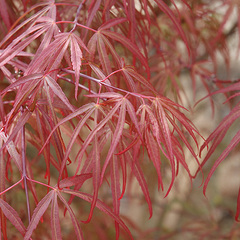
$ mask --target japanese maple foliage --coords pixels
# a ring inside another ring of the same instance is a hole
[[[86,223],[91,224],[97,208],[115,224],[116,240],[120,237],[134,239],[121,215],[120,206],[121,200],[126,194],[127,185],[134,177],[138,182],[145,197],[150,217],[153,213],[151,199],[144,167],[145,162],[149,159],[154,167],[159,190],[167,197],[172,188],[180,167],[184,168],[191,182],[197,173],[191,171],[185,157],[188,150],[201,174],[204,165],[222,140],[231,124],[240,117],[239,105],[234,106],[229,114],[203,144],[201,151],[213,141],[203,162],[199,157],[199,140],[204,139],[186,115],[189,105],[183,106],[184,84],[179,78],[183,71],[187,71],[192,81],[192,92],[196,95],[196,84],[202,83],[214,109],[211,95],[224,93],[226,97],[234,98],[238,96],[239,82],[227,86],[216,78],[216,52],[221,52],[228,66],[229,56],[227,45],[228,33],[224,33],[224,27],[234,8],[238,8],[238,20],[240,18],[238,1],[215,0],[208,4],[204,1],[122,0],[43,1],[9,0],[0,0],[0,78],[1,82],[0,109],[0,141],[1,145],[0,160],[0,186],[1,230],[3,239],[9,239],[9,221],[24,239],[35,239],[34,231],[41,227],[41,222],[48,222],[52,233],[40,233],[57,240],[64,238],[62,219],[70,216],[71,223],[77,239],[84,239]],[[206,180],[204,187],[204,194],[211,176],[219,164],[240,141],[239,130],[215,163]],[[27,213],[22,217],[10,199],[22,191],[21,185],[25,191],[26,207],[20,208]],[[101,194],[103,188],[111,191],[111,202],[105,201]],[[218,8],[223,5],[227,7],[226,15],[216,17]],[[171,180],[164,182],[166,169],[171,169]],[[85,202],[90,203],[90,211],[82,210]],[[211,88],[213,80],[218,91],[213,93]],[[79,201],[78,209],[72,207],[73,202]],[[239,196],[236,221],[240,213]],[[240,27],[239,20],[235,28]]]

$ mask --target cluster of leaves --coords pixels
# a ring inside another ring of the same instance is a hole
[[[116,238],[119,238],[120,226],[131,236],[130,232],[120,217],[120,202],[125,193],[129,181],[135,176],[141,188],[149,208],[150,218],[152,214],[152,206],[147,181],[144,176],[144,163],[148,157],[156,170],[158,186],[168,196],[181,165],[191,179],[196,175],[191,173],[185,160],[185,151],[189,151],[201,171],[201,165],[198,159],[198,133],[191,121],[183,114],[186,110],[182,105],[181,97],[184,89],[178,78],[183,70],[188,71],[192,79],[194,93],[196,89],[196,82],[200,80],[209,94],[211,91],[210,82],[217,66],[208,69],[208,62],[216,63],[216,51],[221,51],[228,65],[229,59],[223,28],[238,1],[219,1],[229,6],[226,16],[216,16],[217,9],[212,8],[201,1],[171,1],[167,4],[162,0],[126,1],[88,0],[63,2],[54,0],[38,1],[13,1],[1,0],[0,69],[1,88],[0,103],[1,150],[0,157],[0,187],[1,229],[3,237],[7,239],[7,218],[25,239],[30,239],[34,230],[51,204],[51,223],[52,239],[62,239],[59,213],[61,209],[69,214],[78,240],[83,238],[82,230],[71,204],[77,197],[91,204],[87,220],[80,219],[87,224],[92,218],[95,206],[115,220]],[[226,133],[227,129],[239,116],[239,107],[236,106],[203,145],[202,149],[214,141],[202,165],[206,162]],[[28,226],[25,226],[17,211],[7,202],[7,195],[22,182],[26,194]],[[239,131],[214,166],[207,179],[204,190],[213,172],[217,166],[239,142]],[[108,205],[100,200],[100,190],[106,182],[111,192],[112,202]],[[220,88],[219,93],[239,90],[239,82],[224,89],[221,81],[215,80],[216,85]],[[168,166],[171,170],[171,181],[166,191],[163,181],[163,174]],[[37,189],[38,185],[45,186],[46,195],[42,199]],[[90,182],[92,186],[84,190],[83,185]],[[29,189],[33,197],[33,202],[29,197]],[[38,168],[45,169],[45,174]],[[236,219],[240,212],[238,207]],[[71,197],[66,200],[66,194]]]

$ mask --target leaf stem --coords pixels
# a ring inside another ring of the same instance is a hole
[[[8,188],[1,192],[0,191],[0,195],[1,195],[7,192],[12,189],[12,188],[16,186],[20,183],[22,182],[23,178],[23,176],[19,181],[12,185]]]
[[[72,33],[74,31],[77,25],[78,16],[79,16],[81,8],[82,8],[82,3],[84,2],[81,2],[78,7],[76,15],[74,21],[74,25],[71,31]]]
[[[75,84],[71,79],[64,77],[60,75],[58,75],[58,78],[66,81],[70,83]],[[78,86],[83,89],[87,91],[88,92],[89,92],[89,88],[79,83]],[[97,93],[90,89],[90,92],[93,94],[97,94]]]
[[[91,28],[81,24],[77,23],[76,24],[76,25],[89,30],[94,32],[97,33],[97,30],[95,30]],[[71,21],[58,21],[54,23],[57,23],[55,24],[68,23],[75,24],[75,22]]]
[[[44,183],[34,180],[26,176],[26,179],[29,181],[39,184],[48,188],[51,188],[53,190],[57,189],[56,188]]]
[[[110,85],[104,82],[107,78],[106,78],[102,80],[97,79],[93,77],[86,75],[82,73],[78,74],[82,77],[86,78],[97,83],[111,88],[128,94],[142,99],[144,98],[149,99],[153,99],[156,97],[149,96],[145,96],[141,94],[130,92],[126,90]],[[60,69],[64,72],[71,73],[69,74],[74,74],[74,71],[65,69]]]

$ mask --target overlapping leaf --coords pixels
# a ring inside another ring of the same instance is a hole
[[[75,232],[77,239],[78,240],[83,240],[83,236],[81,228],[80,228],[78,220],[75,215],[72,209],[65,199],[61,194],[58,194],[58,196],[63,203],[67,209],[69,214],[70,214],[71,219]]]
[[[115,215],[112,211],[106,204],[99,200],[97,200],[96,203],[96,207],[100,209],[100,210],[104,212],[111,217],[118,223],[119,223],[122,228],[130,235],[132,240],[133,239],[131,233],[128,228],[124,223],[119,217],[120,216]],[[67,193],[73,195],[74,195],[86,201],[91,202],[92,202],[93,199],[91,195],[81,192],[76,191],[69,189],[65,189],[61,190],[63,193]]]
[[[4,65],[14,58],[14,57],[27,47],[28,45],[45,32],[47,31],[50,26],[51,25],[46,25],[45,23],[41,23],[39,24],[38,24],[34,27],[30,28],[28,31],[26,31],[20,36],[16,39],[5,49],[4,50],[0,56],[0,67]],[[25,37],[30,34],[30,36],[26,38]]]
[[[198,161],[197,157],[192,147],[189,142],[184,135],[183,131],[180,129],[176,120],[177,119],[191,136],[193,140],[197,143],[195,134],[196,130],[191,123],[176,107],[177,105],[167,99],[163,98],[155,98],[152,103],[154,108],[149,106],[146,104],[140,106],[138,113],[141,114],[141,120],[140,120],[142,131],[146,132],[145,133],[145,140],[148,153],[151,160],[152,160],[157,172],[158,176],[158,181],[159,187],[163,188],[162,178],[160,164],[161,164],[160,157],[160,150],[170,162],[172,173],[172,180],[168,189],[165,196],[167,196],[172,187],[176,174],[176,164],[181,163],[192,179],[192,177],[189,171],[188,166],[185,161],[182,146],[182,142],[184,143],[195,159],[198,165],[201,165]],[[173,135],[177,133],[177,136]]]
[[[156,170],[158,178],[158,187],[164,190],[162,159],[168,159],[172,174],[172,180],[166,194],[168,194],[178,173],[179,165],[183,165],[191,180],[192,176],[185,160],[185,147],[189,150],[195,161],[200,165],[191,143],[197,143],[196,130],[192,124],[181,111],[181,106],[164,97],[159,96],[159,91],[181,101],[182,81],[178,77],[184,71],[191,75],[194,91],[199,79],[210,94],[211,88],[208,82],[216,69],[209,70],[207,61],[211,60],[216,68],[216,50],[220,50],[228,65],[229,57],[224,30],[233,10],[237,5],[235,1],[225,1],[222,5],[228,8],[221,21],[215,17],[217,10],[210,10],[210,3],[192,3],[190,7],[187,1],[183,0],[177,5],[174,0],[139,1],[138,7],[134,0],[125,1],[81,1],[77,13],[75,4],[50,1],[39,3],[31,7],[31,1],[22,1],[26,12],[20,17],[16,14],[12,19],[18,19],[12,26],[11,11],[4,11],[11,1],[2,0],[0,13],[6,26],[10,30],[0,43],[0,76],[2,83],[0,102],[1,129],[0,136],[4,148],[1,157],[1,192],[6,188],[2,185],[5,180],[4,170],[15,173],[7,159],[6,166],[3,154],[12,158],[21,174],[22,170],[22,161],[18,151],[25,152],[25,147],[35,147],[38,151],[42,148],[45,165],[42,164],[42,156],[35,156],[27,161],[29,186],[37,203],[37,193],[34,184],[36,165],[46,168],[45,178],[48,178],[48,185],[41,184],[51,188],[49,180],[55,177],[51,164],[57,169],[58,188],[50,191],[36,206],[30,224],[26,230],[15,210],[2,198],[0,202],[2,212],[25,238],[29,239],[51,203],[51,227],[53,239],[62,239],[59,199],[69,214],[77,239],[84,239],[78,218],[70,204],[74,196],[89,202],[91,206],[87,222],[91,220],[95,206],[115,220],[116,238],[119,239],[119,225],[129,234],[129,230],[120,218],[120,203],[127,185],[127,168],[138,182],[146,199],[151,217],[152,208],[148,185],[140,155],[145,149]],[[213,142],[202,165],[208,160],[226,134],[228,129],[240,116],[237,105],[211,135],[201,149]],[[239,130],[215,163],[205,182],[204,191],[215,169],[240,141]],[[112,210],[99,200],[99,192],[105,179],[110,179],[110,189],[112,193]],[[220,88],[219,92],[239,91],[239,82],[223,89],[223,84],[217,81],[209,82]],[[78,191],[88,179],[93,182],[92,195]],[[26,132],[26,143],[20,141],[19,132],[24,128]],[[7,237],[6,218],[2,216],[3,236]],[[236,217],[238,221],[240,211],[239,194]],[[187,50],[192,53],[190,65],[186,54]],[[80,87],[92,95],[83,95]],[[238,92],[233,95],[225,94],[231,98],[239,96]],[[178,46],[185,42],[184,52]],[[75,160],[69,168],[70,156]],[[69,202],[64,198],[65,194],[70,194]],[[75,176],[68,177],[73,168]],[[77,101],[72,99],[73,92]],[[65,146],[65,137],[69,140]]]
[[[136,45],[130,41],[129,40],[129,39],[125,37],[125,36],[115,32],[112,32],[108,30],[102,30],[101,33],[102,34],[114,40],[119,42],[130,51],[133,55],[135,57],[142,63],[145,68],[149,78],[150,75],[149,68],[146,58],[143,55],[138,49]]]
[[[235,121],[239,119],[240,115],[240,109],[238,105],[237,106],[233,108],[229,114],[223,119],[219,125],[209,137],[207,138],[206,142],[202,145],[200,151],[202,152],[212,141],[212,144],[205,157],[202,163],[201,162],[202,167],[212,155],[215,151],[216,149],[222,141],[230,127]],[[207,186],[210,180],[210,179],[218,166],[230,153],[236,146],[240,141],[240,130],[239,130],[232,139],[228,145],[217,159],[214,164],[209,173],[205,181],[203,189],[205,195],[207,187]],[[239,200],[238,202],[238,210],[239,208]]]
[[[185,34],[180,24],[178,19],[174,16],[174,14],[171,10],[166,4],[164,1],[160,0],[155,0],[155,1],[158,5],[161,10],[166,14],[167,14],[170,19],[171,19],[173,23],[176,28],[176,29],[182,38],[185,43],[188,50],[188,54],[190,55],[190,51],[187,39]]]

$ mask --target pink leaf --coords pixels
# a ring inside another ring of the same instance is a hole
[[[111,19],[106,22],[99,27],[98,30],[105,30],[117,25],[122,23],[128,20],[125,18],[113,18],[115,19]]]
[[[237,212],[236,210],[235,220],[238,222],[240,222],[239,216],[240,214],[240,186],[239,189],[237,201]]]
[[[124,74],[125,72],[132,76],[133,77],[145,87],[152,92],[155,92],[153,93],[158,94],[154,89],[152,84],[151,84],[141,75],[135,70],[131,67],[127,66],[123,68],[123,69]]]
[[[93,200],[91,204],[91,207],[88,219],[85,221],[84,222],[84,223],[88,223],[91,219],[93,214],[94,207],[95,208],[98,195],[98,191],[100,184],[100,174],[101,170],[100,163],[100,152],[98,140],[97,134],[94,137],[93,145],[94,143],[93,149],[94,155],[92,160],[93,176],[93,187],[94,189]],[[97,125],[98,113],[97,109],[95,112],[94,120],[95,118],[95,126]]]
[[[84,173],[86,174],[82,174],[66,178],[60,181],[59,186],[61,188],[65,188],[70,187],[72,186],[81,184],[81,185],[88,179],[92,177],[92,173]]]
[[[156,109],[157,107],[158,118],[160,119],[162,131],[163,131],[163,137],[165,141],[164,145],[167,151],[168,157],[169,160],[171,165],[172,171],[172,179],[168,190],[165,196],[166,197],[169,193],[172,187],[175,177],[175,165],[173,153],[172,146],[171,135],[166,117],[165,112],[162,106],[160,101],[157,98],[157,100],[155,103]]]
[[[130,101],[126,99],[127,109],[127,111],[136,129],[139,136],[144,143],[142,136],[142,133],[141,133],[139,125],[136,114],[136,111],[135,111],[133,106]]]
[[[79,176],[84,175],[84,177],[87,173],[93,171],[93,165],[94,159],[96,155],[96,150],[94,147],[88,156],[82,167],[81,171],[81,175]],[[102,131],[99,131],[99,136],[100,134],[101,138],[98,142],[99,147],[97,148],[102,149],[104,149],[103,148],[106,143],[106,142],[108,139],[109,138],[105,137],[105,129],[102,134]],[[81,181],[75,185],[74,190],[79,190],[81,187],[83,183]],[[68,202],[71,203],[74,197],[75,196],[71,196]],[[64,181],[63,179],[62,181]],[[92,177],[92,174],[91,175]]]
[[[30,86],[29,82],[33,81],[38,83],[38,80],[41,80],[43,76],[42,74],[36,73],[35,74],[31,74],[20,78],[16,81],[11,84],[7,87],[1,91],[1,95],[3,95],[7,93],[8,91],[12,91],[16,89],[22,85],[26,83],[28,83]]]
[[[44,26],[42,23],[41,25],[39,24],[37,29],[40,28],[40,30],[34,33],[14,46],[15,42],[9,45],[0,56],[0,67],[6,64],[24,49],[33,41],[47,30],[48,27],[44,27]],[[34,30],[35,32],[35,27]]]
[[[206,189],[209,181],[214,172],[218,166],[229,154],[235,147],[240,141],[240,129],[233,138],[230,143],[227,147],[222,153],[220,156],[215,162],[208,175],[204,184],[203,191],[205,196],[206,192]]]
[[[32,60],[24,74],[28,74],[36,72],[43,72],[48,73],[52,70],[58,68],[62,60],[70,41],[70,34],[68,33],[60,33],[55,36],[55,40],[48,45],[41,53],[41,54]]]
[[[117,103],[106,116],[91,132],[86,139],[83,144],[80,153],[78,155],[78,159],[82,159],[84,153],[86,149],[90,143],[97,132],[111,119],[116,112],[120,106],[121,105],[121,101],[118,101]],[[77,168],[76,172],[78,171],[80,166],[79,163]]]
[[[137,27],[136,22],[136,18],[135,14],[136,10],[135,5],[135,1],[133,0],[128,0],[126,5],[126,0],[124,0],[123,3],[124,3],[124,7],[126,12],[126,14],[130,23],[130,29],[129,33],[131,41],[134,42],[135,42],[135,32]]]
[[[126,189],[127,175],[127,166],[126,162],[127,162],[125,158],[125,153],[124,155],[120,155],[119,157],[121,162],[122,176],[122,191],[120,196],[119,199],[120,200],[122,199]]]
[[[151,128],[153,136],[155,137],[159,147],[163,153],[166,157],[167,158],[169,158],[168,154],[165,151],[162,146],[163,139],[162,135],[160,131],[160,127],[158,122],[157,119],[152,111],[150,106],[146,105],[143,105],[144,109],[148,114],[151,125]],[[144,117],[142,120],[142,121],[146,121]],[[145,116],[144,110],[143,113]]]
[[[51,213],[51,223],[52,239],[61,240],[62,238],[60,223],[59,214],[59,209],[57,199],[57,195],[56,191],[54,191],[54,195],[52,200]]]
[[[131,166],[133,174],[134,174],[142,190],[148,205],[150,217],[148,218],[151,218],[153,213],[152,210],[152,205],[148,189],[148,186],[144,177],[144,175],[139,165],[138,161],[135,161],[134,163],[129,160],[131,159],[128,159],[129,163],[130,167]]]
[[[113,135],[111,145],[110,147],[106,158],[102,169],[101,180],[102,182],[104,174],[107,166],[108,166],[110,159],[112,156],[122,135],[122,132],[124,127],[126,112],[126,101],[127,101],[124,97],[121,102],[121,106],[120,110],[117,124]]]
[[[60,193],[58,193],[58,196],[59,198],[63,203],[67,209],[69,214],[70,214],[71,220],[76,234],[77,240],[83,240],[83,235],[77,219],[72,209],[68,203]],[[64,192],[63,190],[62,192]]]
[[[101,2],[101,0],[94,0],[91,4],[90,8],[88,10],[88,14],[89,12],[86,24],[86,26],[90,26],[94,17],[96,16],[96,12],[97,12],[100,6]]]
[[[156,145],[156,140],[155,140],[150,132],[146,130],[145,134],[146,144],[147,149],[149,156],[153,163],[157,172],[158,176],[158,189],[159,189],[161,185],[162,192],[163,190],[163,185],[161,173],[161,160],[159,148],[157,144]]]
[[[6,147],[7,150],[9,154],[17,166],[20,172],[22,172],[22,164],[21,157],[16,148],[15,143],[14,145],[13,141],[10,141]],[[8,139],[8,138],[2,130],[0,133],[0,138],[6,143]]]
[[[25,235],[26,231],[26,229],[19,216],[17,212],[6,202],[0,198],[0,207],[5,216],[9,219],[9,220],[17,229],[22,235],[23,236]]]
[[[119,216],[115,215],[112,211],[106,204],[99,200],[97,200],[96,205],[96,207],[100,209],[101,211],[105,213],[111,217],[121,225],[124,230],[128,233],[132,240],[133,238],[131,234],[131,233],[125,224],[120,218]],[[90,195],[86,193],[80,192],[74,190],[68,189],[63,189],[62,192],[77,196],[78,197],[86,201],[91,202],[92,202],[93,197]]]
[[[240,117],[240,109],[239,105],[238,105],[234,107],[228,115],[224,117],[224,118],[219,125],[214,131],[207,139],[201,147],[200,151],[200,155],[201,157],[201,153],[205,147],[207,147],[210,142],[213,141],[213,143],[206,156],[201,164],[203,166],[213,153],[224,137],[226,135],[227,131],[234,121]]]
[[[46,24],[49,24],[49,28],[46,32],[41,42],[41,43],[38,48],[36,53],[35,54],[34,59],[38,58],[41,53],[42,55],[42,51],[48,47],[51,43],[52,40],[54,36],[55,35],[59,34],[59,29],[55,22],[52,18],[46,17],[44,17],[40,18],[46,22]]]
[[[18,121],[18,123],[13,130],[10,135],[7,139],[7,141],[5,142],[0,150],[0,151],[8,145],[14,138],[18,134],[20,130],[26,123],[32,114],[33,113],[26,110],[19,118]]]
[[[86,122],[90,117],[94,111],[95,109],[93,108],[88,111],[78,124],[74,130],[74,131],[69,142],[63,159],[62,158],[61,168],[59,172],[59,181],[62,176],[63,171],[65,167],[67,160],[71,151],[72,151],[72,147],[81,129],[85,124]],[[86,142],[85,140],[84,144]],[[80,165],[80,162],[79,163]]]
[[[77,109],[72,113],[71,113],[63,119],[56,125],[55,126],[49,135],[45,143],[40,151],[40,153],[49,141],[52,135],[56,130],[59,126],[72,119],[85,112],[89,112],[89,110],[94,108],[95,104],[91,103],[90,103],[83,105],[83,106],[78,109]]]
[[[185,34],[178,20],[174,15],[174,13],[172,11],[163,0],[155,0],[155,1],[158,5],[161,10],[166,14],[167,14],[172,21],[176,28],[176,29],[185,43],[188,51],[189,56],[190,54],[190,50],[188,42]]]
[[[100,33],[98,33],[97,43],[97,47],[100,60],[102,67],[104,72],[108,75],[112,72],[111,63],[109,58],[108,55],[105,45],[103,41]]]
[[[111,54],[114,60],[115,60],[118,67],[121,68],[121,62],[120,57],[117,52],[115,46],[113,46],[107,38],[108,37],[106,37],[102,34],[101,33],[101,37],[104,42],[106,47],[107,47]]]
[[[91,61],[93,61],[96,50],[97,45],[98,33],[97,33],[93,34],[93,35],[88,42],[87,48],[88,48],[90,56]]]
[[[118,216],[119,216],[120,204],[120,188],[119,171],[119,166],[117,157],[114,155],[112,156],[111,167],[111,188],[113,201],[113,205],[114,213]],[[118,222],[115,222],[116,235],[116,239],[120,238],[119,237],[119,226]]]
[[[0,14],[2,18],[4,23],[7,27],[9,30],[11,26],[10,19],[8,12],[7,4],[6,4],[5,0],[0,0],[0,6],[1,4],[0,10]]]
[[[7,34],[0,43],[0,47],[9,39],[18,31],[26,25],[30,23],[32,24],[37,21],[35,20],[37,19],[46,13],[51,7],[52,6],[48,4],[50,3],[47,3],[43,2],[45,3],[40,3],[36,4],[30,9],[28,10],[30,11],[38,7],[47,5],[46,7],[38,11],[34,14],[31,16],[30,16],[24,21]],[[25,30],[23,34],[24,34],[28,33],[28,29],[26,32]],[[14,25],[17,23],[16,21]]]
[[[124,36],[118,33],[109,31],[107,30],[102,30],[101,33],[113,39],[114,40],[119,42],[125,46],[133,55],[135,57],[140,60],[140,61],[144,66],[147,72],[148,76],[148,78],[150,73],[149,66],[146,59],[138,49],[138,47],[127,38]]]
[[[84,96],[91,98],[89,97],[96,98],[112,98],[116,101],[118,101],[120,97],[121,98],[124,96],[120,94],[115,92],[105,92],[103,93],[96,94],[90,95],[86,95]]]
[[[74,110],[74,108],[70,103],[68,99],[65,94],[61,88],[56,82],[53,78],[48,75],[45,78],[45,79],[47,83],[51,89],[55,94],[58,98],[60,98],[65,105],[73,112]]]
[[[52,190],[40,201],[34,211],[30,222],[28,226],[27,231],[24,237],[24,240],[29,240],[32,234],[32,233],[37,226],[41,218],[47,209],[51,201],[53,200],[54,196],[54,191]]]
[[[82,52],[76,39],[78,37],[74,35],[72,32],[71,37],[71,60],[73,67],[74,72],[75,70],[75,82],[76,80],[75,89],[75,97],[77,100],[77,93],[79,81],[79,75],[81,66]]]

